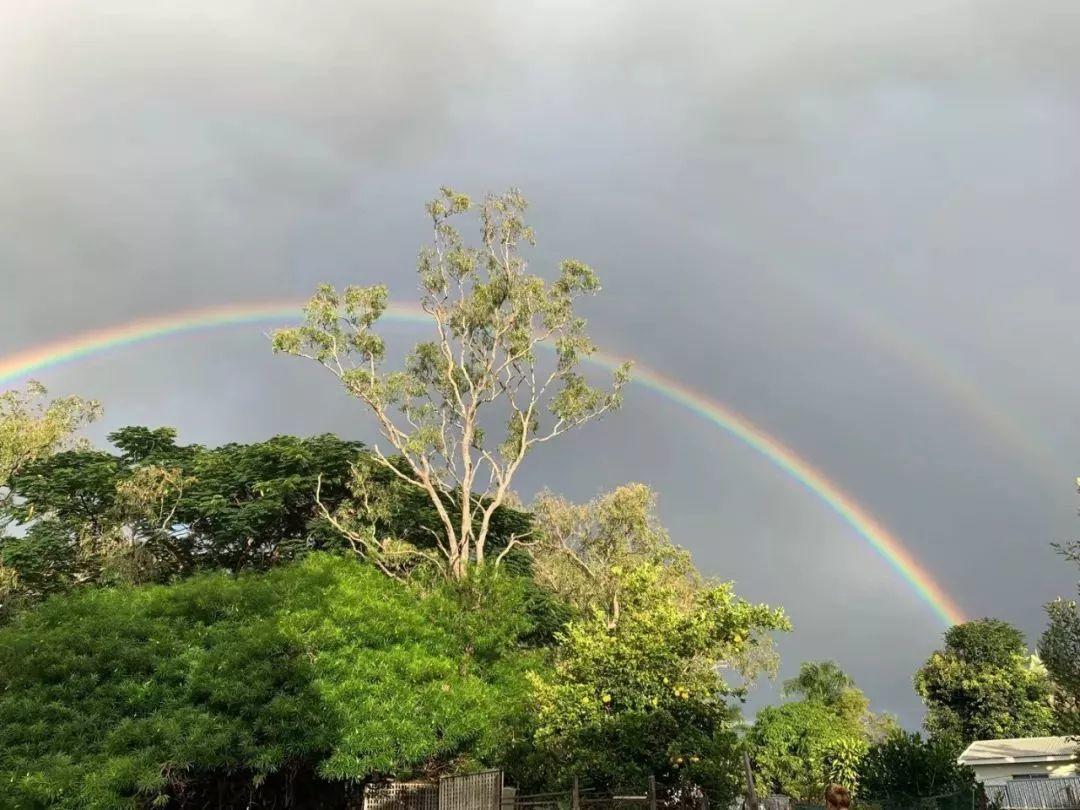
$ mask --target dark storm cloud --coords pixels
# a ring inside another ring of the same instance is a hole
[[[414,289],[410,267],[425,228],[419,205],[442,182],[477,193],[518,184],[531,197],[540,240],[537,269],[571,253],[597,265],[607,289],[587,310],[599,342],[650,363],[741,410],[815,463],[892,529],[972,614],[993,613],[1038,633],[1041,602],[1072,587],[1073,573],[1055,561],[1046,544],[1074,534],[1073,472],[1080,445],[1075,429],[1076,286],[1080,7],[1071,2],[785,2],[766,0],[690,3],[165,3],[95,2],[0,4],[0,262],[4,275],[0,352],[134,316],[226,301],[304,295],[319,281],[388,282],[399,297]],[[742,593],[786,605],[798,629],[781,645],[788,672],[803,658],[835,657],[852,671],[879,705],[918,722],[909,675],[938,640],[936,619],[891,569],[816,499],[736,441],[655,395],[634,389],[623,412],[538,455],[520,485],[527,494],[544,485],[582,499],[631,477],[657,487],[665,520],[709,572],[738,580]],[[256,330],[240,329],[117,352],[49,374],[46,382],[105,399],[108,429],[130,421],[175,424],[189,440],[255,439],[275,431],[337,430],[371,440],[372,426],[317,370],[271,356]],[[981,401],[1020,437],[1009,441],[977,414]],[[415,335],[394,326],[397,345]]]

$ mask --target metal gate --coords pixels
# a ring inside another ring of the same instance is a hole
[[[442,777],[439,782],[438,810],[500,810],[503,786],[503,774],[500,769],[472,774]]]

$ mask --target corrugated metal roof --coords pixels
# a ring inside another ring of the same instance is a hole
[[[1042,737],[987,740],[973,742],[959,757],[960,762],[967,765],[990,764],[997,762],[1005,763],[1023,760],[1071,759],[1077,756],[1078,743],[1074,739],[1062,736]]]

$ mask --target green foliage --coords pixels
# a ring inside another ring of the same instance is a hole
[[[533,570],[537,580],[582,613],[601,611],[613,622],[618,620],[620,609],[620,589],[625,572],[643,565],[653,567],[666,583],[690,595],[701,583],[687,551],[673,544],[666,530],[661,526],[656,512],[657,500],[655,493],[645,485],[632,483],[623,485],[585,504],[577,505],[549,492],[542,492],[533,505],[536,540],[532,548]]]
[[[575,308],[579,299],[600,290],[594,271],[579,260],[564,260],[553,283],[529,273],[521,251],[534,243],[533,232],[525,223],[526,200],[516,191],[487,197],[479,206],[481,244],[468,246],[453,221],[475,208],[469,197],[446,188],[427,208],[433,227],[433,243],[421,251],[417,268],[421,287],[420,309],[432,319],[433,339],[416,345],[401,370],[385,371],[385,343],[373,330],[387,306],[387,287],[346,287],[342,292],[322,284],[308,303],[304,325],[276,333],[273,350],[314,360],[336,375],[348,393],[360,399],[375,416],[383,438],[398,456],[396,462],[376,450],[375,457],[403,481],[417,488],[434,506],[445,541],[439,547],[441,561],[450,577],[462,579],[471,561],[483,566],[489,553],[490,520],[510,494],[511,480],[532,448],[617,407],[630,367],[617,370],[611,390],[595,389],[578,371],[580,363],[596,351]],[[535,351],[542,342],[555,350],[554,362],[541,363]],[[507,426],[499,435],[487,436],[497,421]]]
[[[192,782],[233,773],[254,781],[300,766],[315,767],[325,779],[352,779],[498,761],[502,751],[524,735],[520,728],[530,693],[525,670],[543,671],[543,652],[522,648],[520,639],[531,631],[525,586],[515,577],[471,578],[459,587],[442,586],[425,596],[355,561],[315,553],[295,565],[246,575],[203,574],[176,584],[88,590],[53,598],[0,630],[0,774],[5,806],[24,808],[135,807],[156,797],[172,796]]]
[[[215,448],[177,444],[175,430],[128,427],[109,435],[117,452],[82,449],[64,451],[27,464],[10,479],[12,497],[2,512],[22,526],[24,533],[0,537],[0,564],[18,575],[17,592],[32,600],[79,583],[165,581],[201,570],[260,570],[295,559],[311,550],[347,549],[355,531],[400,548],[433,549],[437,541],[429,528],[441,525],[428,499],[370,458],[361,444],[326,435],[304,438],[280,436],[252,444],[229,444]],[[504,548],[509,536],[528,533],[528,516],[505,507],[492,514],[491,529],[493,548]]]
[[[7,490],[11,478],[35,460],[45,457],[71,443],[75,432],[98,417],[101,407],[95,402],[71,396],[46,402],[47,390],[39,384],[31,382],[24,391],[8,391],[0,393],[0,505],[10,496]]]
[[[859,767],[859,780],[862,798],[868,802],[890,808],[910,808],[929,798],[965,793],[970,796],[974,786],[973,775],[970,770],[957,764],[956,759],[959,752],[949,740],[923,739],[918,733],[908,733],[897,729],[885,739],[870,746]]]
[[[982,619],[955,625],[945,632],[945,646],[956,659],[975,666],[1006,667],[1012,664],[1016,655],[1027,655],[1026,643],[1023,634],[1016,628],[1006,622],[995,619]]]
[[[0,535],[4,534],[13,520],[10,510],[19,500],[13,489],[13,479],[22,474],[27,467],[67,447],[80,445],[74,435],[79,429],[93,421],[100,415],[100,405],[74,396],[48,401],[46,388],[32,381],[24,391],[9,391],[0,393]],[[26,540],[10,555],[27,564],[26,573],[32,581],[28,584],[22,581],[19,568],[12,566],[0,550],[0,620],[27,601],[27,593],[41,588],[43,583],[71,576],[62,564],[56,571],[50,556],[39,562],[35,557],[40,550],[47,555],[54,550],[55,534],[40,532],[37,537]]]
[[[814,701],[798,701],[760,709],[748,737],[760,790],[780,792],[803,802],[819,804],[827,784],[835,782],[855,791],[858,786],[859,763],[867,748],[866,738],[861,727],[840,715],[825,703]]]
[[[819,803],[826,787],[830,782],[844,785],[854,792],[859,786],[861,761],[871,741],[884,736],[896,723],[890,717],[871,713],[868,700],[851,677],[833,661],[803,662],[797,676],[784,683],[784,697],[800,696],[801,700],[767,708],[759,712],[748,739],[763,791],[778,791],[801,801]]]
[[[1006,623],[992,619],[982,619],[955,626],[945,633],[945,648],[935,651],[915,676],[915,688],[927,707],[925,725],[932,738],[948,741],[958,749],[975,740],[1047,735],[1054,731],[1050,682],[1045,669],[1027,650],[1022,633]]]
[[[869,710],[869,700],[857,686],[852,678],[833,661],[812,661],[801,664],[798,676],[783,683],[783,696],[788,697],[799,696],[808,702],[826,706],[839,716],[844,723],[861,730],[864,737],[871,741],[882,740],[899,727],[895,718],[887,714],[875,714]]]
[[[799,696],[803,699],[829,706],[835,706],[843,701],[847,693],[856,687],[853,679],[833,661],[810,662],[802,662],[797,676],[784,682],[783,693],[785,697]]]
[[[722,668],[745,659],[749,648],[761,644],[768,631],[788,629],[782,612],[739,600],[728,585],[709,585],[690,593],[675,584],[660,565],[641,563],[632,568],[615,570],[622,607],[616,622],[601,609],[571,621],[561,637],[554,672],[549,677],[533,676],[538,721],[534,755],[517,776],[528,784],[567,783],[574,775],[591,784],[627,788],[640,786],[651,773],[664,783],[692,782],[704,786],[717,797],[730,796],[737,787],[736,741],[732,730],[735,713],[729,699],[742,694],[742,684],[729,684],[719,675]]]
[[[748,739],[763,791],[777,791],[809,803],[820,803],[825,787],[830,783],[838,783],[854,791],[860,789],[863,758],[869,746],[900,730],[895,719],[888,715],[877,715],[869,710],[869,701],[850,676],[833,661],[803,662],[797,676],[783,683],[785,697],[800,696],[801,700],[762,710],[758,715]]]
[[[117,453],[77,448],[31,462],[10,479],[13,496],[3,512],[23,528],[26,535],[0,538],[0,562],[18,572],[23,594],[35,598],[76,583],[160,581],[206,569],[260,569],[292,559],[310,549],[340,547],[344,542],[320,516],[315,497],[320,481],[324,501],[333,507],[347,497],[351,464],[361,454],[361,445],[325,435],[306,439],[283,436],[250,445],[232,444],[210,449],[195,445],[177,445],[173,430],[129,427],[110,434]]]
[[[1080,734],[1080,611],[1076,601],[1060,598],[1046,605],[1049,622],[1039,642],[1039,654],[1054,683],[1054,709],[1059,732],[1067,734]],[[1080,562],[1080,544],[1074,543],[1058,547],[1059,552],[1067,559],[1074,562]]]

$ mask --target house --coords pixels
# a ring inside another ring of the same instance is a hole
[[[1028,738],[985,740],[973,742],[958,758],[959,763],[974,769],[976,781],[989,785],[998,784],[1011,780],[1026,780],[1076,776],[1080,775],[1077,768],[1080,746],[1075,738],[1060,736]]]

